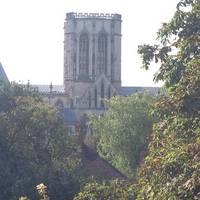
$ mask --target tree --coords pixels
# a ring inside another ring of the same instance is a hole
[[[133,190],[131,183],[125,182],[127,181],[114,180],[109,182],[99,183],[94,180],[92,180],[84,186],[83,190],[77,194],[74,200],[86,200],[84,199],[90,200],[94,200],[98,199],[105,200],[133,200],[134,198],[134,193],[132,192]]]
[[[168,95],[162,97],[155,103],[153,112],[159,116],[160,121],[154,125],[151,141],[149,147],[149,153],[143,165],[140,170],[137,195],[137,199],[146,199],[150,200],[167,199],[200,199],[200,108],[200,19],[200,0],[181,0],[177,6],[177,10],[169,23],[164,23],[158,33],[158,38],[162,44],[153,46],[147,45],[139,46],[138,52],[142,55],[144,67],[148,68],[151,61],[161,62],[161,66],[154,80],[163,80],[168,91]]]
[[[153,101],[153,97],[147,93],[138,93],[129,97],[125,97],[119,96],[115,97],[110,100],[106,101],[108,108],[107,112],[103,115],[99,117],[91,117],[91,125],[93,134],[94,142],[96,139],[97,150],[102,157],[104,158],[125,174],[129,176],[133,175],[141,159],[141,155],[146,149],[147,144],[149,135],[151,131],[153,121],[153,117],[149,115],[148,110],[149,112],[150,105]]]
[[[41,100],[41,98],[37,89],[31,86],[30,86],[29,82],[25,85],[18,84],[14,82],[10,84],[6,83],[2,81],[0,81],[0,103],[1,101],[0,108],[0,112],[5,112],[10,110],[15,107],[15,103],[14,98],[18,96],[30,96],[34,98],[35,99]]]
[[[62,199],[66,196],[72,197],[78,187],[78,183],[73,179],[74,172],[79,163],[79,148],[75,143],[72,138],[67,135],[64,123],[60,116],[59,112],[55,108],[51,107],[42,101],[38,93],[33,93],[31,88],[25,88],[27,87],[14,84],[9,86],[3,87],[0,93],[0,99],[5,99],[4,103],[5,107],[2,107],[0,114],[0,160],[1,164],[0,177],[0,189],[1,187],[0,199],[18,199],[16,198],[24,194],[33,199],[35,195],[33,188],[39,183],[44,182],[47,184],[50,191],[50,196],[54,199]]]

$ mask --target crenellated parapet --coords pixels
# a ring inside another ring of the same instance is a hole
[[[71,13],[66,13],[66,20],[71,19],[82,19],[80,18],[84,19],[91,18],[95,19],[93,18],[100,19],[106,19],[117,20],[121,20],[121,15],[119,14],[114,14],[104,13],[106,14],[102,13],[83,13],[69,12]]]

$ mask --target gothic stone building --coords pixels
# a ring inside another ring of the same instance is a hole
[[[105,98],[110,99],[114,94],[118,94],[121,88],[121,15],[117,14],[97,14],[93,13],[87,14],[67,13],[64,28],[64,91],[70,103],[68,102],[78,118],[84,114],[89,112],[98,113],[104,112],[105,109],[103,99]]]
[[[64,25],[64,61],[63,86],[55,85],[36,85],[50,104],[58,106],[62,109],[62,113],[70,131],[74,132],[75,125],[80,122],[82,116],[89,113],[100,114],[106,111],[103,99],[109,99],[115,95],[120,95],[127,96],[137,92],[141,92],[147,90],[154,94],[158,92],[160,88],[150,87],[122,87],[121,82],[121,15],[117,14],[79,13],[70,12],[66,14],[66,19]]]
[[[67,13],[64,28],[64,90],[72,108],[78,113],[96,112],[104,109],[103,98],[111,98],[114,94],[118,94],[121,88],[121,15],[117,14],[87,14]]]
[[[121,15],[117,14],[79,13],[70,12],[66,14],[66,19],[64,25],[64,75],[63,80],[64,82],[63,87],[55,86],[50,87],[50,94],[48,94],[52,104],[62,106],[64,110],[64,115],[67,122],[73,126],[79,121],[84,114],[91,113],[100,114],[105,112],[105,108],[103,99],[109,99],[115,95],[122,95],[126,96],[136,92],[147,90],[154,93],[160,88],[127,87],[121,87]]]
[[[64,80],[63,85],[36,85],[46,101],[53,106],[57,106],[60,110],[68,129],[68,132],[74,133],[78,124],[84,123],[84,115],[90,113],[101,114],[106,111],[103,99],[109,99],[115,95],[120,95],[127,96],[137,92],[142,92],[146,90],[154,94],[158,92],[160,88],[144,87],[121,87],[121,15],[117,14],[78,13],[67,13],[64,25]],[[86,171],[89,175],[100,176],[124,179],[124,175],[114,168],[89,147],[83,143],[83,136],[80,135],[82,158]],[[0,65],[0,80],[8,82],[8,79],[1,64]]]
[[[121,15],[117,14],[79,13],[75,13],[71,12],[66,14],[66,19],[64,25],[64,61],[63,86],[50,86],[49,90],[46,86],[38,86],[39,90],[45,95],[47,100],[53,105],[62,107],[65,119],[69,126],[71,125],[71,129],[74,129],[74,125],[81,120],[82,116],[88,113],[102,114],[105,111],[105,107],[103,99],[109,99],[114,95],[120,94],[121,88]]]
[[[117,14],[79,13],[70,12],[66,14],[66,19],[64,25],[64,62],[63,85],[36,85],[44,97],[44,99],[54,106],[58,106],[62,111],[63,116],[70,131],[74,132],[76,126],[82,119],[82,117],[89,113],[100,114],[106,111],[103,99],[109,99],[115,95],[120,95],[127,96],[136,92],[140,92],[147,90],[154,94],[158,92],[160,88],[150,87],[122,87],[121,82],[121,15]]]

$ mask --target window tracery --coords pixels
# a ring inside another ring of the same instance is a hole
[[[89,39],[88,34],[84,33],[80,35],[79,44],[79,72],[80,76],[85,78],[88,77],[89,71]]]
[[[108,74],[107,73],[107,39],[108,41],[107,34],[105,33],[100,33],[98,37],[98,67],[100,75],[102,73]]]
[[[104,82],[102,80],[101,87],[101,107],[104,108]]]
[[[95,102],[95,108],[97,108],[97,87],[95,87],[94,92],[95,100],[94,104]]]
[[[89,108],[91,108],[91,92],[89,90],[88,96],[88,100]]]
[[[108,90],[108,99],[112,98],[111,97],[111,87],[109,85]]]

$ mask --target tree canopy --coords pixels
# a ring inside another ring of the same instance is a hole
[[[96,142],[97,150],[99,154],[113,165],[128,176],[133,176],[134,173],[141,159],[142,155],[146,150],[148,142],[148,138],[150,134],[152,126],[153,121],[153,117],[149,113],[150,106],[154,99],[154,97],[147,93],[138,93],[131,96],[127,97],[118,96],[114,97],[106,102],[108,109],[104,115],[96,117],[94,115],[91,119],[92,134],[93,138],[96,138]]]
[[[29,86],[14,84],[5,86],[1,85],[0,97],[1,101],[0,116],[0,160],[1,164],[0,175],[0,186],[1,190],[0,197],[2,199],[17,199],[19,196],[26,195],[34,199],[35,194],[33,190],[36,185],[42,182],[48,185],[50,192],[50,196],[54,199],[64,199],[63,195],[69,196],[73,196],[73,192],[77,190],[78,184],[74,184],[73,172],[79,164],[79,148],[72,139],[67,134],[64,123],[56,109],[43,102],[37,92]]]
[[[157,62],[161,62],[161,66],[154,80],[163,80],[168,90],[168,95],[160,98],[154,105],[154,112],[160,117],[160,121],[154,125],[152,137],[149,147],[149,154],[140,170],[138,193],[137,199],[147,199],[151,200],[162,199],[200,199],[200,106],[200,1],[196,0],[181,0],[177,6],[177,10],[169,23],[164,23],[158,33],[158,38],[162,44],[153,46],[147,45],[139,46],[138,52],[142,55],[144,67],[148,68],[153,59]]]
[[[102,184],[101,184],[94,180],[92,180],[84,186],[83,191],[79,192],[75,197],[74,200],[81,200],[85,199],[92,200],[94,199],[95,200],[99,199],[104,200],[132,200],[134,199],[133,187],[130,183],[126,181],[114,180],[109,182],[105,182]]]

